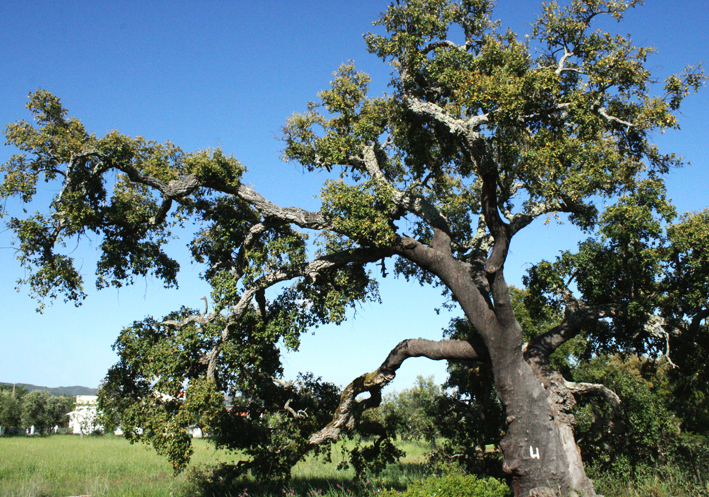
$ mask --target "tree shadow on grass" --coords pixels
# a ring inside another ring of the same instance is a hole
[[[281,497],[356,497],[371,496],[384,489],[388,490],[403,491],[412,482],[422,479],[430,474],[430,466],[424,463],[402,463],[389,466],[381,475],[358,481],[337,475],[329,476],[314,476],[300,475],[282,482],[257,482],[253,478],[235,474],[225,466],[194,469],[188,477],[187,496],[197,495],[201,497],[260,497],[264,496]]]

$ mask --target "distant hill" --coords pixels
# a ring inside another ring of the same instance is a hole
[[[51,394],[57,396],[66,396],[87,395],[96,395],[99,389],[80,386],[74,386],[50,388],[50,387],[31,385],[33,384],[16,383],[16,387],[23,387],[29,391],[33,391],[37,390],[42,391],[47,391]],[[11,386],[14,384],[8,383],[2,383],[2,384]]]

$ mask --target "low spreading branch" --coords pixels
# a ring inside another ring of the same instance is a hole
[[[486,348],[481,340],[464,341],[460,340],[451,340],[433,341],[419,338],[402,341],[391,351],[383,363],[376,371],[359,376],[345,388],[341,396],[340,403],[331,422],[323,429],[311,435],[309,441],[310,445],[319,445],[329,440],[337,440],[343,432],[352,430],[364,410],[378,406],[381,402],[381,390],[395,378],[396,372],[405,360],[412,357],[424,357],[434,360],[466,360],[489,361],[489,356]],[[358,395],[369,392],[370,397],[362,400],[357,400]]]

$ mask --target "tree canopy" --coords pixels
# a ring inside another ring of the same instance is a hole
[[[368,96],[369,77],[349,62],[340,66],[331,85],[285,123],[283,157],[309,170],[340,173],[323,184],[319,211],[275,205],[245,183],[246,166],[218,149],[186,152],[174,144],[129,137],[115,131],[98,138],[67,113],[58,97],[42,89],[31,94],[28,108],[35,122],[19,121],[5,127],[6,140],[20,151],[2,166],[1,195],[31,203],[39,188],[56,188],[52,201],[33,213],[9,213],[8,224],[18,239],[18,259],[27,272],[24,282],[35,299],[84,300],[84,279],[71,254],[72,244],[85,238],[96,239],[100,253],[95,282],[99,288],[129,284],[149,274],[170,286],[177,285],[178,262],[167,250],[175,227],[193,226],[190,253],[212,290],[205,310],[183,307],[166,316],[147,318],[123,329],[115,345],[120,361],[109,372],[102,390],[103,407],[114,410],[130,437],[148,439],[180,469],[190,454],[186,426],[198,423],[226,447],[245,450],[252,458],[240,466],[268,474],[285,474],[300,456],[358,427],[382,436],[367,455],[379,465],[396,455],[381,429],[359,423],[363,411],[380,403],[381,391],[408,357],[489,363],[506,419],[501,447],[516,496],[545,490],[594,494],[573,441],[574,395],[591,389],[613,399],[612,392],[601,385],[568,383],[549,359],[560,346],[582,336],[590,354],[631,350],[656,354],[705,340],[707,311],[707,212],[691,213],[679,218],[666,197],[663,177],[682,161],[653,144],[654,133],[678,127],[677,115],[684,98],[704,84],[702,69],[693,67],[657,83],[646,65],[652,49],[634,46],[630,38],[595,30],[594,22],[599,15],[619,19],[639,1],[578,0],[564,6],[545,4],[527,39],[497,28],[489,0],[414,0],[393,3],[375,23],[382,31],[364,36],[370,52],[392,66],[391,95]],[[467,323],[446,341],[408,340],[396,346],[376,371],[359,376],[337,397],[333,387],[309,376],[295,384],[282,381],[279,343],[296,350],[302,333],[323,323],[341,323],[358,303],[378,300],[377,278],[386,275],[388,258],[396,276],[440,286]],[[524,329],[503,272],[514,236],[545,216],[562,216],[589,235],[578,249],[529,270],[525,307],[533,319],[552,311],[539,330]]]

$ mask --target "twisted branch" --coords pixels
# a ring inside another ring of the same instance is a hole
[[[424,357],[434,360],[470,360],[489,361],[489,355],[482,340],[476,339],[470,341],[456,340],[433,341],[419,338],[402,341],[391,351],[383,363],[376,371],[359,376],[345,388],[341,396],[340,403],[331,422],[323,429],[311,435],[309,445],[318,445],[330,440],[337,440],[343,431],[348,431],[353,429],[358,419],[364,410],[379,406],[381,402],[381,389],[388,384],[395,378],[396,372],[405,360],[412,357]],[[367,391],[371,397],[358,401],[356,397]]]

